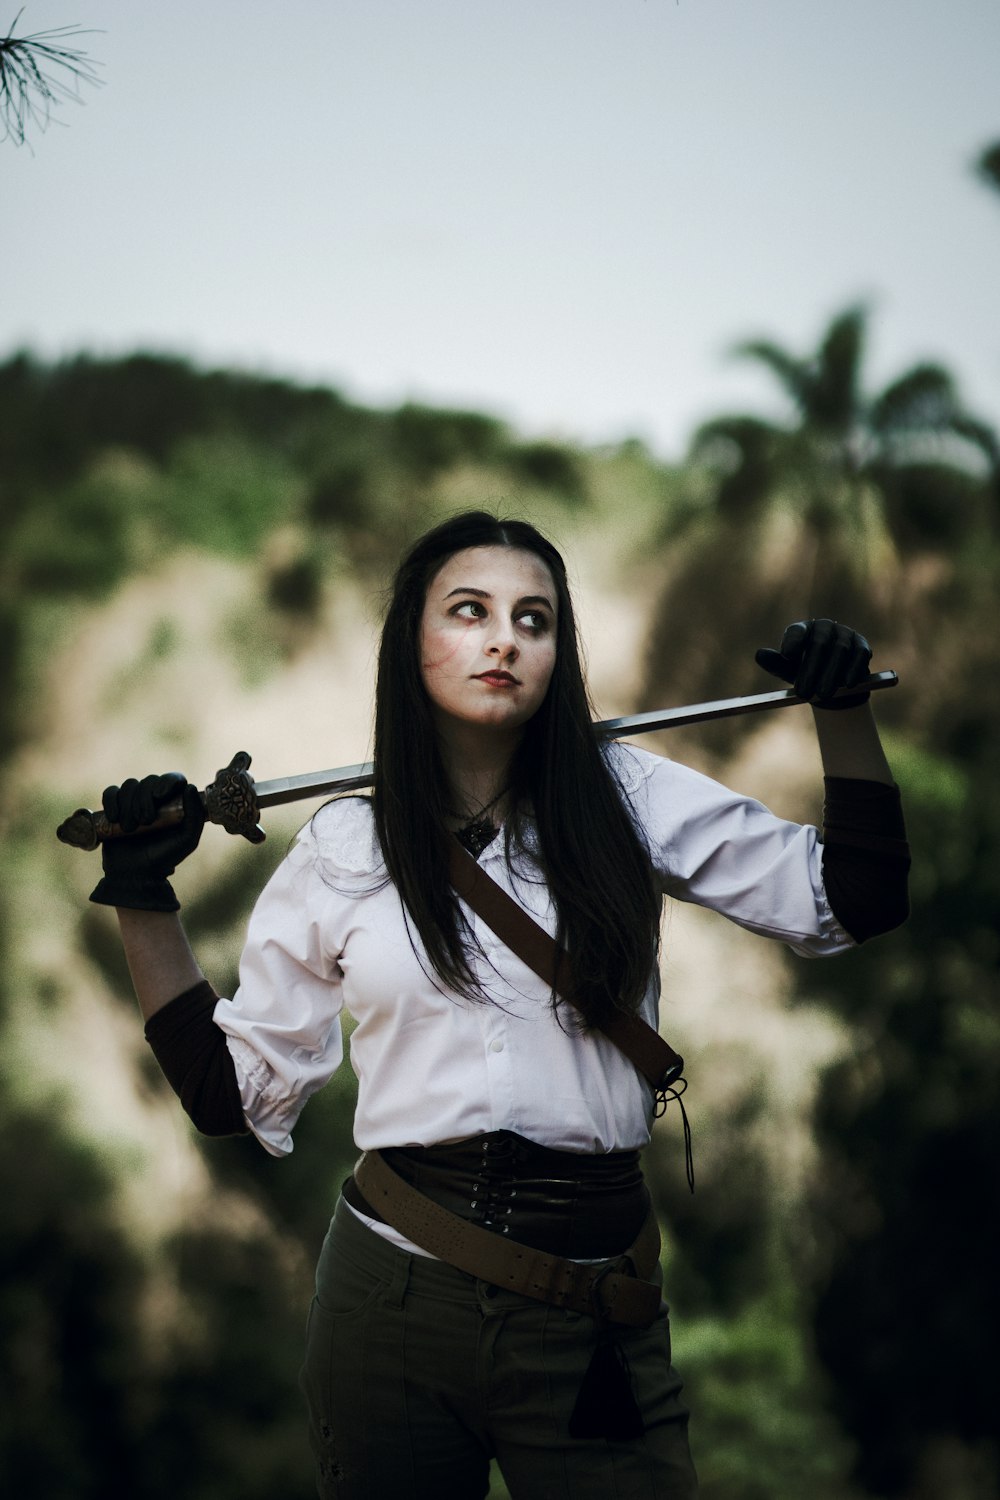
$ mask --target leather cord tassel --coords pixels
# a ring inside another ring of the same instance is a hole
[[[631,1371],[627,1357],[620,1343],[611,1331],[604,1327],[599,1334],[596,1346],[583,1379],[569,1423],[569,1435],[575,1439],[605,1439],[613,1441],[628,1441],[641,1436],[644,1430],[641,1414],[633,1392]]]
[[[600,1310],[599,1287],[605,1271],[595,1282],[591,1293],[596,1335],[596,1344],[581,1385],[568,1426],[569,1435],[575,1439],[604,1439],[614,1441],[627,1441],[642,1436],[644,1424],[633,1390],[631,1370],[626,1354],[607,1318]]]

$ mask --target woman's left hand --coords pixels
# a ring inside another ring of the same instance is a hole
[[[765,670],[793,686],[797,695],[821,709],[848,709],[866,702],[870,696],[867,691],[834,699],[839,689],[853,687],[869,675],[872,650],[864,636],[845,625],[828,618],[796,622],[786,627],[779,650],[761,648],[755,653],[756,662]]]

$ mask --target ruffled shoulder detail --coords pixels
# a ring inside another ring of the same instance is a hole
[[[370,799],[364,796],[346,796],[334,800],[321,808],[300,835],[300,844],[311,850],[330,871],[355,876],[384,876],[385,868],[377,837]]]
[[[615,741],[609,741],[604,748],[605,760],[625,794],[629,796],[635,795],[650,777],[657,762],[661,758],[630,745]]]

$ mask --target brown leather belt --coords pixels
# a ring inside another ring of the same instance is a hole
[[[648,1281],[659,1259],[660,1236],[654,1213],[650,1212],[634,1244],[620,1257],[594,1265],[582,1264],[523,1245],[460,1218],[410,1186],[390,1168],[378,1151],[369,1151],[359,1159],[353,1175],[362,1195],[388,1224],[422,1249],[454,1267],[481,1280],[528,1297],[611,1322],[644,1328],[653,1323],[660,1305],[660,1289]]]

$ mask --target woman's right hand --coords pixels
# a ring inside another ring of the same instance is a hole
[[[109,821],[123,828],[123,836],[106,839],[102,845],[104,876],[89,898],[99,904],[145,911],[178,911],[179,903],[168,879],[178,864],[197,847],[206,817],[200,793],[179,772],[128,780],[104,789],[102,807]],[[162,807],[181,798],[184,818],[165,828],[150,829],[146,826],[155,823]]]

